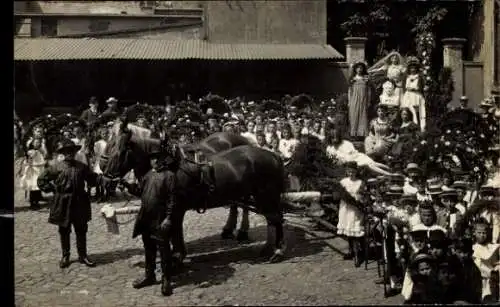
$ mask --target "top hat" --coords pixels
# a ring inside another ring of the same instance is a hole
[[[62,141],[58,143],[58,144],[55,151],[58,153],[69,152],[76,152],[81,149],[81,146],[80,145],[76,145],[73,141],[66,139]]]

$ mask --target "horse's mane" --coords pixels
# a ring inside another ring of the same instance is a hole
[[[148,154],[153,152],[154,151],[160,150],[161,145],[161,141],[160,139],[145,137],[141,137],[132,133],[130,139],[130,143],[132,144],[135,149],[139,149],[143,154],[148,155]]]

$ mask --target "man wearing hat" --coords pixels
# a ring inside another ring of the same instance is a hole
[[[89,108],[83,111],[80,117],[80,119],[84,121],[88,125],[90,125],[95,122],[99,115],[98,112],[98,101],[96,97],[92,96],[89,101]]]
[[[167,161],[168,153],[164,150],[151,153],[150,157],[152,169],[143,177],[140,186],[124,182],[121,183],[128,189],[130,193],[141,197],[141,207],[134,226],[133,237],[134,238],[141,234],[145,253],[145,276],[137,280],[133,283],[133,287],[137,289],[152,285],[156,283],[155,269],[156,269],[156,256],[158,247],[160,251],[162,272],[171,272],[172,267],[170,245],[169,240],[171,228],[173,222],[183,220],[178,216],[174,216],[175,188],[175,174],[168,169]],[[172,293],[171,281],[165,273],[162,278],[161,292],[165,297]],[[182,254],[179,258],[180,260],[187,253],[183,249]]]
[[[406,173],[407,177],[404,183],[403,190],[404,194],[406,195],[411,194],[415,194],[418,192],[418,188],[416,186],[416,182],[422,178],[423,172],[421,168],[415,163],[409,163],[405,169],[404,172]]]
[[[118,101],[115,97],[111,97],[106,100],[106,102],[108,107],[107,108],[103,113],[103,115],[106,114],[116,114],[119,112],[118,105]]]
[[[94,186],[96,181],[96,176],[87,165],[75,160],[75,154],[81,147],[68,140],[62,140],[55,151],[62,156],[62,161],[58,161],[44,170],[38,179],[38,185],[43,192],[54,192],[53,204],[50,208],[49,223],[58,224],[62,251],[62,258],[60,262],[60,267],[65,268],[69,266],[70,262],[70,239],[71,225],[73,225],[76,235],[77,250],[80,262],[88,266],[94,266],[94,263],[88,258],[87,251],[87,239],[86,235],[88,227],[87,223],[91,218],[91,209],[89,196],[85,189],[85,182],[90,186]]]

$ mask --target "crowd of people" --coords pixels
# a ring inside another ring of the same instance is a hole
[[[365,64],[356,63],[347,97],[314,103],[308,95],[285,96],[282,101],[267,100],[260,103],[239,98],[228,100],[210,94],[196,102],[188,100],[159,107],[138,105],[127,108],[128,121],[136,131],[148,137],[173,140],[182,146],[192,144],[216,131],[242,134],[253,144],[267,149],[281,156],[286,166],[293,161],[298,147],[312,137],[321,143],[331,167],[343,167],[347,172],[338,182],[359,204],[341,201],[332,218],[332,212],[325,210],[325,218],[336,221],[338,234],[346,237],[350,249],[344,258],[353,260],[357,268],[366,260],[365,249],[373,250],[385,269],[383,278],[375,282],[388,285],[387,295],[401,293],[407,303],[452,303],[456,301],[483,303],[499,301],[499,195],[500,180],[498,134],[500,96],[485,99],[480,106],[483,111],[479,114],[467,109],[467,97],[462,97],[459,108],[450,112],[465,110],[483,121],[485,125],[457,123],[464,131],[440,131],[437,136],[426,130],[425,106],[417,85],[418,61],[410,60],[405,85],[400,78],[405,70],[398,55],[391,55],[387,64],[371,70],[387,71],[375,118],[369,121],[362,91],[368,70]],[[93,97],[79,119],[72,120],[57,132],[59,139],[71,140],[77,147],[76,159],[89,166],[95,174],[102,174],[99,163],[113,134],[114,121],[121,117],[118,100],[112,97],[107,100],[108,109],[100,114],[97,100]],[[21,187],[27,191],[31,207],[37,209],[42,198],[37,179],[50,160],[58,158],[48,149],[47,124],[27,125],[26,137],[22,137],[22,125],[18,122],[16,129],[15,151],[25,157],[21,173]],[[289,169],[290,190],[303,190],[303,178]]]

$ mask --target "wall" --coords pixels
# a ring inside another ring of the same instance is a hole
[[[482,63],[478,62],[464,61],[463,66],[464,71],[463,78],[464,86],[463,86],[465,94],[469,99],[469,107],[479,110],[478,106],[484,97],[482,92],[476,89],[483,87],[483,67]]]
[[[326,44],[326,0],[305,0],[303,1],[212,1],[206,2],[206,16],[208,39],[213,42],[242,43],[301,43]]]
[[[471,60],[483,63],[483,78],[484,84],[481,88],[484,96],[489,95],[494,81],[495,53],[495,34],[494,1],[496,0],[484,0],[479,11],[474,18],[470,28],[469,39],[469,54],[471,54]]]
[[[144,32],[133,33],[119,34],[114,34],[105,37],[114,38],[133,38],[148,39],[171,40],[197,40],[202,39],[203,32],[203,28],[200,26],[189,27],[170,29],[152,30]]]
[[[98,22],[108,23],[108,27],[107,31],[113,31],[135,29],[142,29],[150,27],[155,27],[163,25],[162,19],[157,17],[146,18],[144,17],[139,18],[127,17],[112,18],[100,17],[58,17],[58,23],[57,36],[91,33],[92,25]],[[192,27],[187,29],[175,28],[167,31],[163,30],[162,33],[168,32],[171,33],[178,32],[182,37],[182,33],[190,34],[188,35],[190,39],[199,39],[201,36],[201,28],[195,30],[193,31]],[[41,36],[41,17],[33,17],[31,23],[32,36],[37,37]],[[156,29],[149,32],[144,32],[127,35],[132,37],[141,36],[155,36],[159,33]],[[183,22],[181,18],[176,18],[177,22]],[[193,19],[187,19],[186,22],[193,22]]]

